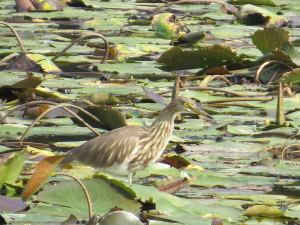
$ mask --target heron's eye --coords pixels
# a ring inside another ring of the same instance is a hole
[[[194,108],[194,105],[191,104],[186,102],[185,104],[184,102],[184,106],[187,108]]]

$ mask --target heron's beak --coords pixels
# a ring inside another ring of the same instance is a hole
[[[213,119],[213,117],[212,117],[206,112],[200,108],[198,107],[187,103],[185,106],[187,107],[187,110],[194,112],[197,114],[204,116],[208,118]]]

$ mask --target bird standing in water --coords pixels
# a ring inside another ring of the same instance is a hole
[[[178,96],[171,101],[159,114],[153,123],[149,127],[145,128],[137,126],[129,126],[121,127],[94,138],[79,146],[67,152],[67,155],[60,164],[67,164],[74,160],[86,165],[99,169],[114,175],[128,175],[128,181],[132,183],[132,174],[133,172],[142,170],[156,161],[162,154],[168,144],[174,128],[174,120],[179,113],[184,111],[193,112],[211,118],[208,114],[196,106],[194,101],[188,98],[182,96]]]

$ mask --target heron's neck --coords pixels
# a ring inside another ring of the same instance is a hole
[[[167,136],[171,136],[174,126],[174,121],[176,117],[180,112],[176,111],[177,110],[172,110],[172,108],[167,107],[163,110],[162,110],[152,124],[146,129],[149,135],[152,133],[156,133],[160,134],[165,137]]]
[[[135,152],[136,155],[130,166],[130,170],[135,171],[135,167],[136,168],[142,169],[156,161],[159,158],[166,147],[172,134],[174,126],[174,120],[176,116],[177,116],[179,112],[175,110],[166,110],[166,107],[157,117],[150,127],[145,129],[145,132],[142,138],[139,140],[138,147]],[[137,162],[143,161],[142,165],[137,163]]]

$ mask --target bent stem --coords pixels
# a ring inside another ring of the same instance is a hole
[[[21,50],[24,55],[26,52],[19,36],[14,28],[9,24],[5,22],[1,21],[0,20],[0,24],[3,24],[10,28],[11,30],[14,34],[17,40]]]
[[[96,117],[89,113],[83,109],[77,106],[69,104],[63,104],[61,105],[57,105],[53,107],[46,110],[39,115],[31,124],[27,129],[22,136],[20,140],[21,146],[25,137],[29,131],[38,121],[39,120],[48,113],[53,110],[57,108],[62,108],[73,115],[74,117],[83,123],[92,131],[99,136],[102,135],[94,129],[87,123],[83,120],[76,114],[66,107],[70,107],[75,108],[79,110],[84,112],[89,115],[96,118]],[[96,119],[99,123],[100,122],[98,118]]]
[[[54,61],[62,55],[75,44],[81,40],[88,37],[96,36],[102,38],[105,43],[106,48],[105,51],[104,56],[101,61],[100,63],[103,64],[105,61],[108,55],[109,51],[109,47],[108,43],[106,39],[103,35],[96,33],[89,33],[91,34],[87,34],[80,37],[75,40],[65,48],[59,53],[50,60],[53,61]]]
[[[63,173],[55,173],[54,176],[66,176],[71,178],[77,182],[81,187],[84,192],[85,195],[87,200],[88,206],[89,215],[89,219],[93,218],[92,217],[92,210],[90,198],[87,190],[82,182],[78,179],[71,175]]]
[[[88,124],[83,120],[75,113],[66,107],[70,107],[75,108],[81,111],[92,118],[96,121],[101,123],[101,121],[96,117],[87,111],[77,106],[70,104],[66,104],[60,105],[57,103],[49,101],[33,101],[35,102],[31,102],[25,103],[16,107],[10,111],[5,114],[0,120],[0,124],[11,114],[16,111],[24,107],[32,105],[41,104],[46,104],[55,105],[57,109],[58,108],[61,107],[69,113],[73,115],[74,117],[80,121],[86,126],[93,132],[98,135],[100,135],[101,134],[94,129]],[[27,129],[21,138],[20,142],[21,146],[26,134],[28,133],[30,129],[34,126],[37,121],[47,113],[55,108],[53,107],[43,112]]]
[[[259,76],[263,68],[270,64],[275,63],[276,63],[284,65],[292,71],[294,69],[291,66],[281,61],[277,60],[272,60],[268,61],[262,64],[257,70],[254,78],[254,82],[258,84],[261,84],[259,80]],[[273,78],[270,80],[273,81]]]
[[[215,79],[219,79],[224,81],[228,86],[231,86],[232,84],[227,78],[221,75],[213,75],[209,81],[209,83]]]

